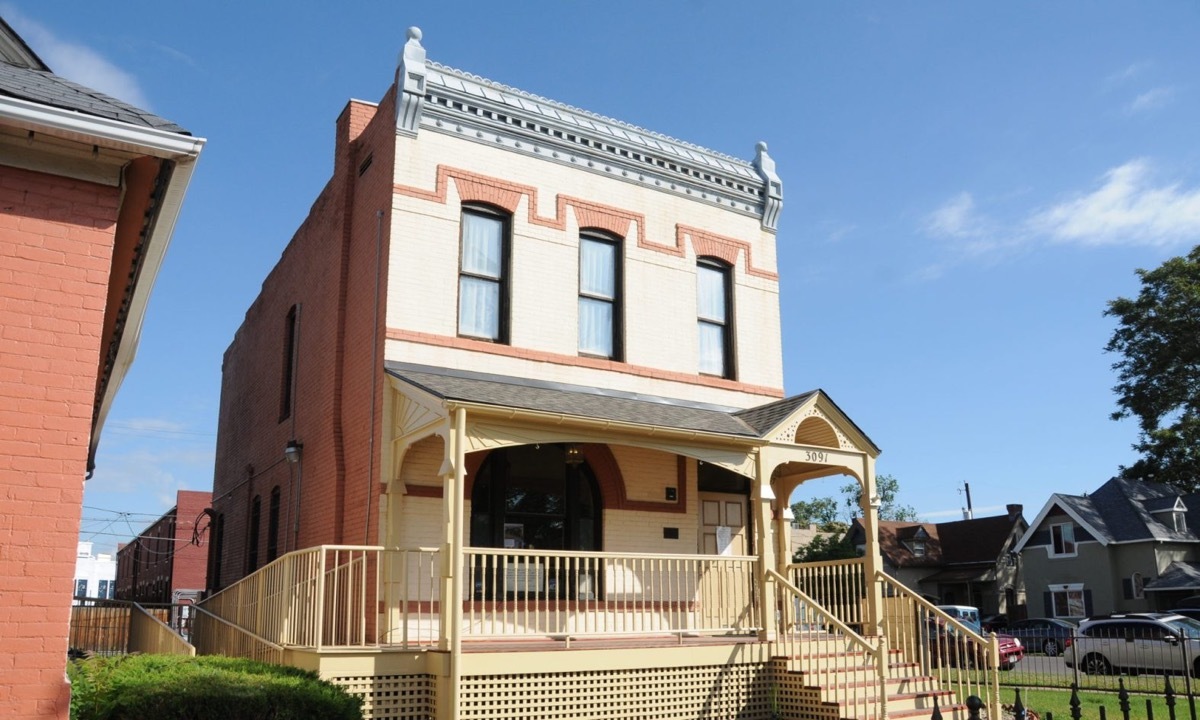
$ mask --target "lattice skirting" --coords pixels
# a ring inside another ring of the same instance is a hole
[[[603,670],[582,672],[471,676],[462,679],[460,717],[464,720],[491,719],[556,718],[576,720],[620,720],[657,718],[675,720],[768,720],[771,716],[772,690],[772,668],[762,663],[676,668]]]
[[[331,682],[364,699],[363,716],[365,720],[432,720],[436,715],[436,679],[431,675],[415,674],[411,675],[348,676],[328,678]]]
[[[600,720],[658,719],[663,720],[770,720],[773,709],[788,720],[837,720],[837,711],[821,702],[818,689],[804,686],[801,675],[788,672],[785,660],[669,668],[617,669],[571,672],[465,676],[460,687],[460,719],[465,720],[521,720],[525,719]],[[364,699],[365,720],[432,720],[437,717],[437,677],[427,674],[366,676],[332,676],[329,680]]]

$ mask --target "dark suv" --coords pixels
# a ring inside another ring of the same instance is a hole
[[[1170,613],[1130,613],[1095,617],[1082,622],[1072,648],[1064,653],[1066,665],[1072,668],[1077,660],[1081,670],[1089,674],[1108,674],[1119,671],[1173,673],[1181,674],[1189,672],[1200,675],[1200,621]]]

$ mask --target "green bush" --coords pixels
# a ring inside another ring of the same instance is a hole
[[[218,656],[130,655],[113,657],[97,657],[70,662],[68,672],[72,683],[71,720],[361,720],[361,699],[317,677],[315,673],[294,668]]]

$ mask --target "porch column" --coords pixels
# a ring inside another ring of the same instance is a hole
[[[754,528],[758,558],[757,578],[760,619],[760,639],[765,640],[776,635],[775,594],[768,592],[767,570],[776,566],[776,557],[775,539],[772,532],[775,520],[773,506],[776,500],[770,481],[770,476],[775,464],[768,461],[761,449],[756,454],[756,495],[758,502],[755,517]]]
[[[439,650],[452,653],[452,666],[461,649],[463,544],[465,475],[465,409],[456,407],[442,471],[443,495],[443,523],[444,532],[440,555]]]
[[[864,635],[881,635],[883,631],[883,603],[882,586],[876,579],[876,573],[882,570],[882,558],[879,545],[878,526],[880,501],[878,497],[873,458],[868,455],[863,459],[862,499],[863,525],[866,536],[864,562],[866,597],[866,613]]]

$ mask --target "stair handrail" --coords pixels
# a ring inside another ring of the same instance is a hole
[[[267,647],[272,652],[263,654],[230,652],[231,646],[227,644],[222,644],[217,648],[204,647],[205,639],[193,643],[196,648],[197,654],[220,654],[238,657],[248,657],[278,664],[282,664],[285,647],[260,636],[199,606],[193,606],[197,614],[197,619],[203,617],[214,620],[240,635]],[[197,630],[196,634],[202,634],[204,630],[201,625]]]
[[[795,597],[804,609],[817,617],[824,625],[834,629],[867,657],[871,659],[871,664],[875,677],[874,697],[858,694],[864,687],[852,682],[843,685],[831,684],[836,668],[819,662],[825,658],[822,654],[796,655],[789,647],[795,640],[795,633],[789,630],[789,623],[781,622],[777,632],[776,649],[783,649],[786,657],[799,660],[804,673],[815,677],[816,683],[823,691],[831,693],[833,701],[850,708],[852,717],[887,718],[886,682],[889,676],[887,639],[881,636],[878,643],[872,643],[793,584],[785,577],[773,569],[766,568],[767,580],[776,584],[777,611],[784,613],[787,606],[782,595]],[[786,634],[787,640],[780,639]]]
[[[982,636],[882,570],[877,570],[875,580],[880,583],[885,602],[891,597],[900,597],[914,604],[917,609],[912,614],[912,627],[918,630],[914,637],[905,635],[904,628],[891,625],[894,619],[885,611],[881,611],[881,634],[910,659],[915,655],[919,660],[922,671],[932,674],[930,644],[925,636],[929,632],[924,626],[929,617],[935,618],[938,623],[952,629],[969,645],[975,645],[987,660],[984,667],[975,670],[983,676],[964,671],[960,661],[955,668],[945,669],[940,676],[952,685],[963,702],[970,694],[985,697],[989,717],[1000,718],[998,642],[995,633]],[[962,648],[957,648],[960,656],[967,657]],[[942,640],[940,650],[948,649]],[[925,619],[919,616],[925,612]]]

